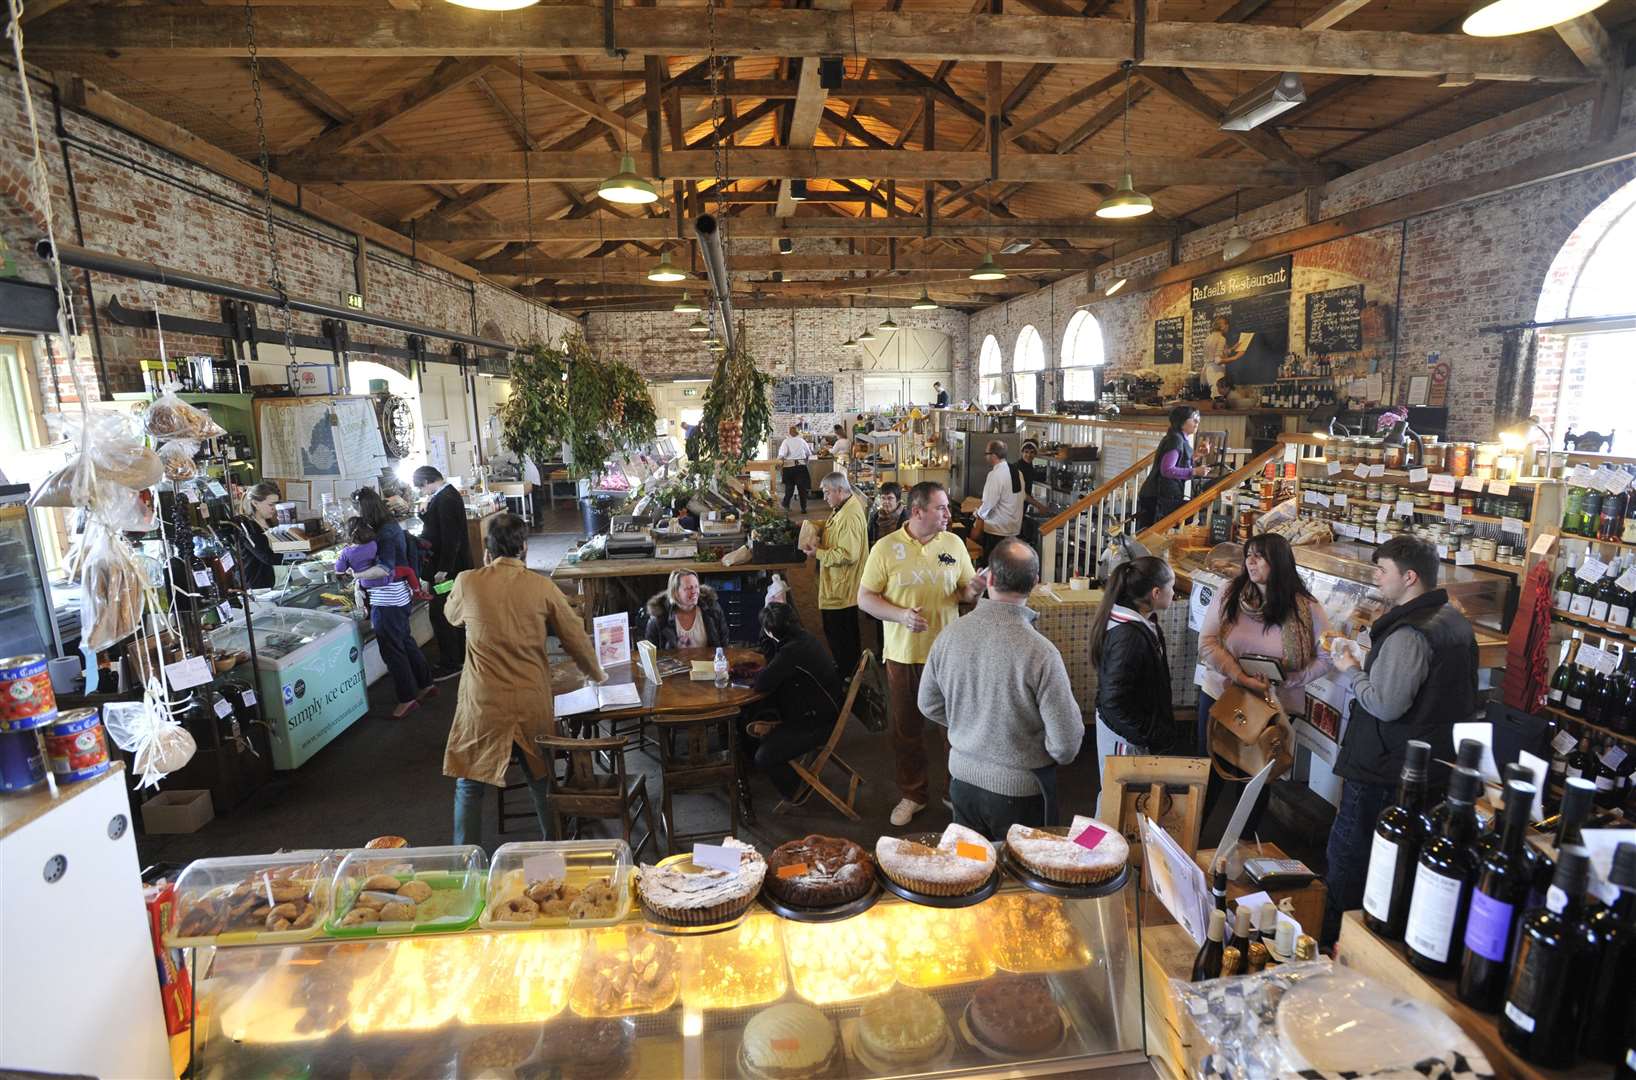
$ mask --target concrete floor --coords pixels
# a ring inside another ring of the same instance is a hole
[[[387,679],[370,688],[370,712],[298,770],[280,773],[243,806],[190,835],[137,837],[143,865],[168,864],[179,867],[196,858],[273,852],[282,849],[354,847],[382,834],[403,835],[416,847],[451,843],[454,781],[442,775],[442,756],[454,709],[458,679],[440,683],[440,694],[404,720],[389,719],[394,702]],[[862,821],[852,823],[815,796],[794,814],[774,815],[777,794],[763,775],[749,778],[759,822],[740,833],[766,851],[785,841],[813,833],[846,836],[872,849],[876,837],[893,829],[886,818],[898,798],[892,779],[892,758],[886,734],[874,734],[853,723],[838,750],[866,778],[857,802]],[[1089,729],[1079,759],[1061,770],[1059,788],[1064,821],[1076,813],[1093,813],[1099,781],[1093,732]],[[531,538],[527,562],[534,568],[547,572],[579,538],[577,516],[563,511]],[[728,827],[726,800],[708,793],[676,796],[676,827],[684,833]],[[933,804],[912,821],[913,830],[940,830],[951,818],[941,800],[947,791],[946,750],[939,739],[932,753]],[[507,833],[498,832],[494,797],[484,799],[483,845],[491,851],[502,842],[540,838],[533,818],[512,819]],[[791,575],[792,591],[807,626],[818,627],[815,572],[805,567]],[[627,766],[642,769],[657,803],[657,760],[646,752],[628,753]],[[1224,800],[1205,830],[1205,846],[1212,845],[1231,808]],[[528,794],[520,790],[507,796],[510,811],[528,811]],[[1286,849],[1319,869],[1314,852],[1286,842]],[[1282,842],[1275,822],[1269,822],[1269,838]],[[589,836],[606,827],[599,823],[589,826]],[[811,517],[824,513],[815,501]]]

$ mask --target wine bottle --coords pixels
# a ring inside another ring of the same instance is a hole
[[[1577,655],[1581,640],[1579,632],[1575,631],[1571,637],[1565,641],[1562,656],[1551,680],[1548,698],[1549,703],[1555,708],[1565,708],[1564,695],[1571,685]]]
[[[1252,928],[1250,908],[1243,905],[1236,905],[1234,913],[1233,929],[1227,945],[1238,950],[1238,954],[1247,963]]]
[[[1554,583],[1553,606],[1558,610],[1566,612],[1570,609],[1576,581],[1575,571],[1577,564],[1577,555],[1570,552],[1565,559],[1565,564]]]
[[[1487,1013],[1497,1010],[1502,1004],[1509,970],[1514,926],[1531,889],[1531,875],[1523,854],[1532,801],[1536,790],[1531,783],[1508,782],[1505,789],[1505,807],[1501,843],[1482,860],[1472,894],[1464,938],[1464,950],[1458,987],[1459,1000]]]
[[[1397,800],[1380,814],[1374,830],[1363,898],[1363,918],[1366,925],[1382,937],[1393,940],[1401,938],[1407,921],[1414,881],[1415,870],[1421,847],[1431,832],[1430,821],[1426,815],[1427,773],[1431,755],[1430,743],[1412,739],[1407,744]]]
[[[1483,860],[1501,845],[1504,835],[1505,808],[1511,801],[1510,785],[1514,783],[1534,786],[1533,771],[1518,763],[1511,763],[1504,768],[1500,812],[1494,815],[1480,835],[1477,846],[1479,861]],[[1533,805],[1530,797],[1530,811]]]
[[[1571,615],[1588,618],[1595,589],[1599,582],[1598,578],[1587,578],[1582,572],[1576,572],[1573,595],[1568,609]],[[1582,565],[1580,571],[1586,570]]]
[[[1603,622],[1608,622],[1610,605],[1614,595],[1617,570],[1614,565],[1608,565],[1600,581],[1595,583],[1590,610],[1590,618]]]
[[[1227,875],[1224,865],[1216,869],[1213,876],[1212,890],[1215,910],[1220,912],[1225,920],[1228,913],[1227,898]]]
[[[1224,947],[1225,916],[1220,910],[1212,910],[1206,941],[1197,954],[1192,968],[1191,981],[1198,982],[1222,977],[1222,958]]]
[[[1597,526],[1597,537],[1605,541],[1617,541],[1621,535],[1623,519],[1628,508],[1628,494],[1623,491],[1616,495],[1610,494],[1604,496]]]
[[[1571,675],[1569,686],[1565,693],[1563,708],[1572,715],[1582,717],[1584,713],[1584,697],[1589,688],[1589,674],[1583,665],[1576,664]]]
[[[1462,739],[1457,746],[1455,768],[1468,769],[1480,773],[1484,750],[1483,743],[1474,739]],[[1434,806],[1429,815],[1432,836],[1440,834],[1449,811],[1449,802],[1446,798]]]
[[[1568,755],[1566,766],[1565,779],[1586,779],[1594,793],[1595,782],[1594,775],[1594,759],[1590,752],[1588,736],[1581,736],[1578,745],[1574,751]]]
[[[1606,809],[1611,809],[1619,804],[1619,774],[1617,766],[1623,761],[1626,756],[1622,749],[1615,751],[1613,739],[1606,739],[1592,758],[1592,764],[1595,769],[1594,777],[1588,776],[1595,784],[1597,791],[1594,801],[1596,806]]]
[[[1578,532],[1582,536],[1595,538],[1604,497],[1602,492],[1594,489],[1587,489],[1583,497]]]
[[[1620,627],[1626,627],[1630,625],[1632,607],[1636,607],[1636,595],[1618,583],[1632,564],[1632,557],[1628,552],[1620,559],[1620,567],[1614,580],[1613,591],[1609,607],[1608,622]]]
[[[1595,968],[1588,1000],[1591,1004],[1580,1045],[1581,1055],[1598,1061],[1614,1062],[1619,1059],[1628,1009],[1621,1009],[1617,1002],[1630,996],[1636,983],[1636,844],[1622,843],[1615,850],[1608,883],[1619,890],[1618,900],[1587,917],[1582,928],[1582,946],[1595,957]]]
[[[1476,876],[1476,823],[1474,805],[1482,785],[1481,776],[1473,769],[1456,768],[1450,780],[1447,811],[1441,832],[1423,845],[1416,868],[1414,889],[1404,936],[1410,964],[1430,976],[1446,976],[1458,969],[1470,896]]]
[[[1632,499],[1627,506],[1626,516],[1622,524],[1622,530],[1620,541],[1627,544],[1636,544],[1636,499]]]
[[[1594,784],[1575,776],[1564,781],[1564,792],[1558,812],[1556,827],[1555,848],[1559,852],[1567,847],[1582,845],[1582,828],[1592,812],[1595,792]],[[1555,869],[1555,861],[1549,858],[1540,860],[1530,896],[1529,908],[1538,907],[1542,905]]]
[[[1589,875],[1589,857],[1582,847],[1568,847],[1559,852],[1555,873],[1543,907],[1528,912],[1520,927],[1517,950],[1499,1020],[1499,1033],[1504,1044],[1530,1064],[1561,1068],[1571,1065],[1584,1021],[1592,957],[1585,955],[1575,928],[1584,916],[1584,897]]]
[[[1564,510],[1561,525],[1562,533],[1575,534],[1580,533],[1581,518],[1585,489],[1570,483],[1567,487],[1564,499]]]

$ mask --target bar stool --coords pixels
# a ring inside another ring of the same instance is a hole
[[[738,706],[727,706],[703,712],[674,716],[657,715],[653,717],[660,753],[662,796],[662,817],[669,853],[675,853],[692,841],[721,837],[720,829],[681,834],[676,831],[673,804],[674,794],[720,788],[725,794],[730,808],[728,833],[736,835],[740,824],[739,799]],[[723,731],[716,749],[710,749],[712,728]]]

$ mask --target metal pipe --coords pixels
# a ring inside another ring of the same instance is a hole
[[[728,351],[732,352],[735,347],[735,333],[730,286],[717,219],[714,215],[706,214],[695,219],[694,228],[706,266],[707,274],[723,319],[723,335]]]
[[[283,307],[286,298],[271,290],[71,245],[57,244],[58,259],[64,264],[87,270],[276,307]],[[431,327],[385,316],[363,313],[318,301],[291,296],[286,299],[292,310],[417,335],[464,343],[509,354],[515,351],[510,344]],[[50,241],[43,238],[36,243],[36,252],[43,260],[50,257]]]

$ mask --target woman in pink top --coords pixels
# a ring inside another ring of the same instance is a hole
[[[1199,653],[1204,668],[1198,707],[1198,734],[1201,754],[1209,756],[1210,709],[1231,684],[1259,694],[1267,690],[1268,679],[1245,671],[1238,658],[1256,656],[1276,658],[1286,676],[1276,689],[1285,711],[1292,716],[1305,715],[1304,686],[1330,669],[1321,647],[1321,636],[1328,627],[1326,614],[1299,578],[1291,546],[1284,537],[1274,534],[1260,534],[1246,542],[1243,567],[1239,575],[1211,601],[1200,632]],[[1213,770],[1205,814],[1220,786]],[[1266,803],[1266,788],[1250,820],[1253,825]]]

